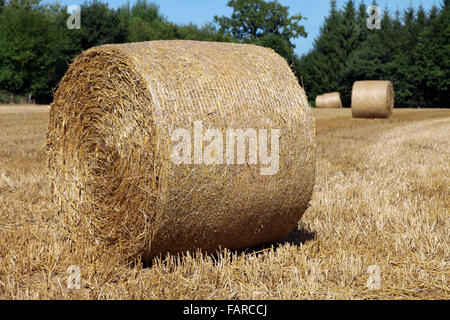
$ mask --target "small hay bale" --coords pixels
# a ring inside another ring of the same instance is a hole
[[[356,81],[353,86],[352,91],[352,100],[351,104],[352,114],[354,118],[389,118],[393,112],[394,104],[394,91],[392,83],[389,81]]]
[[[317,96],[316,99],[316,108],[342,108],[342,104],[340,94],[339,92],[334,92],[330,93],[326,93],[322,95]]]
[[[55,197],[60,202],[63,223],[73,239],[87,239],[97,247],[118,252],[129,258],[138,255],[147,260],[159,255],[199,249],[210,252],[220,248],[239,249],[281,240],[296,227],[309,202],[314,184],[316,154],[314,121],[304,92],[285,60],[271,50],[251,45],[176,40],[109,45],[92,48],[78,55],[57,87],[51,107],[46,148],[49,172]],[[223,135],[228,128],[280,130],[279,147],[279,169],[275,175],[260,175],[263,164],[175,164],[171,159],[173,129],[184,128],[191,132],[194,121],[202,121],[203,128],[217,128]]]

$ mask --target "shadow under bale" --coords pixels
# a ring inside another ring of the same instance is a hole
[[[225,258],[228,262],[232,262],[238,258],[244,256],[248,257],[252,256],[257,257],[271,250],[275,250],[280,247],[287,244],[294,246],[300,246],[306,243],[306,242],[315,240],[316,236],[316,232],[307,229],[303,227],[297,227],[286,237],[280,241],[263,245],[256,246],[249,248],[231,251],[227,249],[219,249],[212,253],[207,253],[200,250],[193,252],[186,252],[175,255],[170,255],[168,254],[164,257],[161,256],[150,260],[139,260],[143,268],[151,268],[155,262],[166,265],[168,261],[174,262],[174,265],[182,264],[184,259],[189,258],[211,259],[214,265],[216,265]]]

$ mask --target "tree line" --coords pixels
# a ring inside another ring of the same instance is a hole
[[[427,13],[421,5],[416,8],[410,7],[401,12],[397,10],[392,15],[386,7],[380,15],[380,29],[368,29],[367,24],[367,7],[362,1],[357,7],[354,1],[349,0],[341,10],[337,8],[336,1],[332,0],[330,11],[321,28],[320,33],[314,43],[314,48],[300,59],[297,69],[303,78],[309,97],[314,99],[318,94],[333,91],[340,91],[344,105],[350,106],[352,84],[357,80],[391,80],[394,86],[396,107],[450,107],[450,0],[445,0],[440,7],[434,6]]]
[[[302,24],[303,16],[299,13],[290,15],[289,8],[275,1],[253,0],[229,0],[226,4],[234,9],[231,16],[214,16],[213,22],[200,26],[192,24],[180,25],[168,21],[157,6],[147,0],[141,0],[113,9],[100,0],[87,1],[81,5],[81,29],[69,29],[66,24],[68,16],[67,7],[59,4],[43,4],[38,0],[0,0],[0,101],[6,100],[9,94],[30,95],[39,103],[50,103],[52,98],[52,92],[66,71],[73,58],[86,49],[103,44],[145,41],[163,39],[177,39],[250,43],[272,48],[285,58],[304,86],[311,101],[320,93],[340,90],[345,105],[349,106],[352,83],[356,80],[373,79],[385,79],[393,82],[396,93],[396,106],[409,107],[449,107],[450,51],[449,0],[445,0],[427,12],[420,6],[416,8],[411,7],[402,12],[389,13],[387,9],[383,12],[380,30],[368,30],[366,23],[368,17],[366,5],[362,2],[357,6],[354,0],[348,0],[343,8],[337,8],[335,0],[330,1],[330,11],[325,20],[310,52],[300,57],[295,54],[292,39],[307,36],[307,31]]]
[[[192,24],[180,26],[170,22],[163,16],[156,5],[144,0],[139,0],[133,5],[128,4],[116,9],[109,8],[107,4],[98,0],[88,1],[81,5],[81,29],[68,29],[66,22],[68,18],[67,7],[59,4],[41,4],[39,0],[0,0],[0,100],[2,92],[6,100],[9,94],[32,94],[38,103],[49,103],[52,99],[52,91],[66,71],[73,58],[83,51],[91,47],[111,43],[120,43],[164,39],[186,39],[212,41],[231,41],[231,38],[219,32],[212,23],[201,27]]]

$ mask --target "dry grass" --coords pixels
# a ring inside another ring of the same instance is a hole
[[[315,110],[318,148],[317,179],[312,202],[296,231],[283,243],[266,248],[236,253],[224,251],[215,256],[188,255],[182,258],[170,257],[164,261],[157,260],[152,267],[117,265],[112,257],[99,257],[86,246],[70,244],[60,225],[58,213],[48,190],[49,182],[45,174],[44,147],[48,116],[47,107],[0,107],[0,299],[225,299],[388,299],[450,299],[449,240],[450,110],[396,110],[389,120],[352,119],[350,109],[332,110]],[[68,290],[66,286],[68,265],[80,265],[83,283],[81,290]],[[374,264],[381,269],[382,289],[377,291],[367,290],[367,267]]]

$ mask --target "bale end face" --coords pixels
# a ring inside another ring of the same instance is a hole
[[[394,106],[394,91],[392,83],[389,81],[356,81],[353,86],[352,93],[352,116],[355,118],[389,118],[392,114]]]

